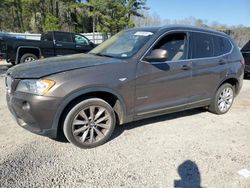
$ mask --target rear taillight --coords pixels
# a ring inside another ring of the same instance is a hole
[[[245,67],[245,61],[243,57],[240,62],[242,65],[244,69]]]

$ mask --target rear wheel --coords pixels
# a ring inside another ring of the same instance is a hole
[[[102,99],[96,98],[91,98],[80,102],[71,108],[70,112],[66,116],[63,127],[63,131],[65,135],[69,142],[81,148],[90,148],[98,146],[106,142],[110,137],[114,130],[115,126],[115,115],[114,111],[110,105]]]
[[[24,63],[31,62],[38,59],[39,58],[35,55],[30,53],[27,53],[23,55],[20,60],[20,63]]]
[[[228,112],[231,107],[233,103],[235,94],[234,93],[234,88],[231,84],[227,83],[226,83],[222,85],[221,85],[219,89],[217,91],[209,107],[209,111],[216,114],[224,114],[224,113]]]

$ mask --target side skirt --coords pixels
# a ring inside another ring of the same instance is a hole
[[[159,109],[154,110],[145,112],[139,113],[134,117],[134,121],[135,121],[147,118],[158,116],[171,113],[182,111],[195,108],[208,106],[210,103],[211,99],[209,98],[202,100],[188,103],[171,107],[170,107]]]

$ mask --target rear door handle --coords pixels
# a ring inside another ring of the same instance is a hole
[[[182,70],[187,70],[191,69],[191,66],[185,65],[183,65],[182,68]]]
[[[219,65],[223,65],[226,64],[226,60],[222,59],[220,60],[219,61]]]
[[[56,44],[57,47],[62,47],[62,44]]]
[[[81,46],[77,45],[76,44],[76,48],[81,48]]]

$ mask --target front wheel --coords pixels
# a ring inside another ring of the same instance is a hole
[[[233,103],[235,94],[234,93],[234,88],[231,84],[227,83],[221,85],[217,91],[209,107],[209,111],[216,114],[223,114],[227,112],[228,112],[231,107]]]
[[[72,107],[66,116],[63,127],[63,131],[65,136],[68,140],[68,141],[77,146],[81,148],[90,148],[98,146],[104,143],[109,139],[111,135],[114,130],[116,121],[115,116],[114,110],[112,108],[108,103],[101,99],[97,98],[91,98],[83,101],[79,103]]]

